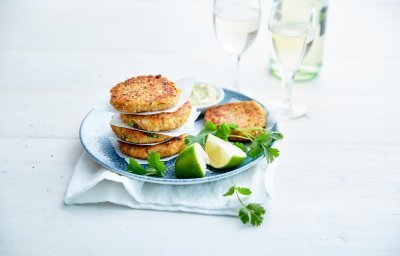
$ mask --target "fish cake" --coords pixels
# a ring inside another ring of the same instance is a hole
[[[141,76],[133,77],[116,85],[110,90],[111,94],[110,104],[116,109],[123,112],[134,113],[155,111],[159,111],[167,109],[177,104],[181,92],[172,81],[160,75],[152,76],[154,75],[147,75],[145,76]]]
[[[169,131],[177,128],[184,124],[190,116],[192,107],[189,102],[184,103],[179,109],[174,112],[168,112],[151,115],[145,115],[121,114],[121,118],[123,122],[130,126],[141,129],[147,131],[155,132],[162,131]]]
[[[111,127],[116,136],[123,140],[127,142],[139,144],[144,144],[157,143],[165,141],[171,139],[172,137],[165,135],[161,134],[149,133],[140,131],[117,126],[111,125]]]
[[[129,144],[119,141],[118,142],[122,153],[129,156],[140,159],[147,159],[149,153],[153,151],[159,154],[161,158],[168,157],[177,154],[182,151],[185,145],[185,139],[186,135],[181,135],[181,136],[173,138],[163,143],[154,145],[135,145]]]
[[[225,123],[230,123],[237,124],[239,128],[266,128],[266,113],[262,106],[255,101],[242,101],[240,102],[235,102],[227,103],[217,106],[208,109],[205,114],[204,118],[206,122],[210,121],[218,125]],[[259,130],[254,130],[248,132],[253,136],[257,136],[263,132],[261,129]],[[233,137],[229,137],[229,141],[243,141],[245,139],[237,138]],[[232,135],[239,135],[244,136],[239,132],[232,132]]]

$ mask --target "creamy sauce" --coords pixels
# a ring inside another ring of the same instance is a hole
[[[189,99],[190,103],[195,106],[202,106],[214,103],[218,100],[218,91],[212,86],[205,84],[195,84],[192,92]]]

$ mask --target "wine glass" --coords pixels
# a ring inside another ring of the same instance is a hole
[[[213,21],[215,34],[222,47],[231,55],[233,63],[233,72],[232,87],[239,91],[239,88],[237,83],[238,69],[240,60],[242,53],[250,47],[257,35],[259,29],[261,16],[260,7],[260,0],[214,0],[213,11]]]
[[[286,120],[296,118],[306,114],[306,110],[305,106],[298,104],[293,104],[291,98],[291,87],[293,80],[298,68],[309,51],[314,39],[314,33],[316,26],[316,9],[312,4],[306,1],[299,1],[286,0],[282,1],[276,1],[273,6],[269,20],[268,26],[271,33],[273,53],[279,65],[282,79],[283,95],[283,100],[275,110],[279,118]]]

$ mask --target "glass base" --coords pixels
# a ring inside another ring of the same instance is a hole
[[[281,103],[275,107],[273,107],[273,111],[274,111],[278,119],[283,120],[289,120],[301,117],[305,115],[307,111],[306,112],[306,108],[304,105],[293,103],[290,109],[288,106]]]
[[[310,80],[316,77],[319,73],[321,68],[321,64],[314,64],[312,65],[303,63],[298,70],[294,78],[294,81],[305,81]],[[272,75],[280,79],[281,77],[279,67],[277,63],[271,59],[270,61],[269,70]]]

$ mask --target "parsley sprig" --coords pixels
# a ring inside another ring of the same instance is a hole
[[[204,147],[207,135],[212,134],[228,142],[228,138],[238,138],[250,141],[251,143],[248,149],[244,144],[239,142],[235,142],[234,145],[238,147],[246,153],[252,158],[257,158],[260,154],[265,153],[266,158],[269,163],[279,156],[279,150],[270,146],[276,140],[280,140],[284,137],[281,133],[273,131],[259,127],[245,128],[239,128],[236,124],[232,124],[224,123],[220,125],[217,125],[208,120],[205,125],[204,129],[201,130],[198,135],[194,136],[191,135],[186,137],[185,142],[187,146],[197,142]],[[262,132],[257,136],[251,135],[251,131],[257,131]],[[236,135],[231,133],[236,132]]]
[[[160,160],[160,156],[158,153],[151,151],[147,159],[148,163],[148,168],[145,168],[137,162],[134,158],[130,158],[129,161],[128,167],[128,171],[134,174],[142,175],[153,176],[163,177],[165,173],[166,169],[166,167],[162,161]]]
[[[264,208],[264,207],[259,204],[254,203],[250,203],[246,205],[241,199],[239,195],[239,194],[247,196],[252,194],[251,189],[243,187],[238,187],[234,185],[222,196],[230,196],[234,194],[236,194],[238,200],[243,207],[240,209],[238,215],[242,223],[245,224],[249,223],[254,226],[260,226],[263,221],[263,216],[266,212]]]

